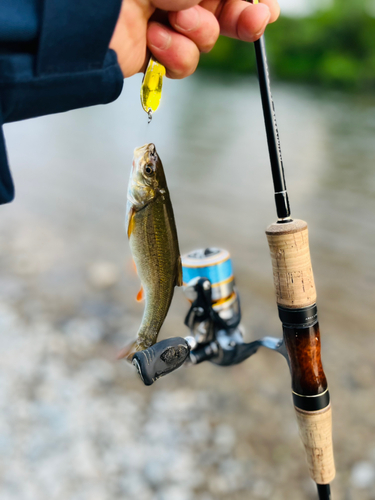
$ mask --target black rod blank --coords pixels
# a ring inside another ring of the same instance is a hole
[[[286,187],[283,165],[279,135],[276,118],[275,110],[271,92],[270,85],[264,39],[263,35],[259,40],[254,43],[255,49],[258,74],[262,104],[266,131],[271,168],[274,187],[274,192],[277,214],[279,219],[288,219],[290,216],[290,209],[288,195]]]
[[[331,500],[331,493],[330,486],[329,484],[323,485],[317,484],[318,493],[319,497],[319,500]]]

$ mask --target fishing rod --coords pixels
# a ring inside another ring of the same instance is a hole
[[[271,255],[275,290],[279,316],[282,323],[284,344],[289,358],[292,383],[292,395],[301,439],[304,445],[311,478],[316,482],[320,500],[331,500],[330,483],[335,478],[335,470],[332,441],[332,422],[330,398],[327,381],[322,367],[320,335],[316,302],[316,292],[310,256],[307,222],[291,218],[291,214],[282,159],[280,141],[270,83],[264,38],[263,36],[254,43],[260,91],[274,188],[275,203],[278,220],[266,229],[266,233]]]

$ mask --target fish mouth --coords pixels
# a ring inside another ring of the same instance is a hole
[[[146,153],[149,153],[151,156],[155,154],[156,150],[156,148],[154,144],[153,143],[149,143],[135,149],[134,152],[134,157],[137,157],[142,156]]]
[[[150,163],[154,164],[158,161],[158,157],[154,143],[150,143],[137,148],[134,150],[133,165],[133,172],[136,172],[137,166],[146,163]]]

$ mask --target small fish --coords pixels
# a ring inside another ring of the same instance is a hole
[[[141,300],[143,294],[145,299],[145,308],[141,324],[138,332],[136,341],[124,348],[118,356],[131,358],[135,351],[140,351],[146,349],[154,344],[171,304],[175,286],[182,286],[182,268],[176,228],[173,211],[162,163],[156,151],[154,144],[147,144],[142,147],[135,149],[127,197],[127,216],[126,227],[133,258],[143,288],[136,299]]]

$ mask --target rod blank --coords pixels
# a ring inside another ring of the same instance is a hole
[[[265,50],[264,37],[262,36],[259,40],[254,43],[255,49],[258,74],[262,104],[269,152],[274,189],[275,202],[277,213],[279,219],[288,219],[291,215],[289,202],[284,173],[280,141],[276,118],[275,109],[270,87],[267,59]]]

